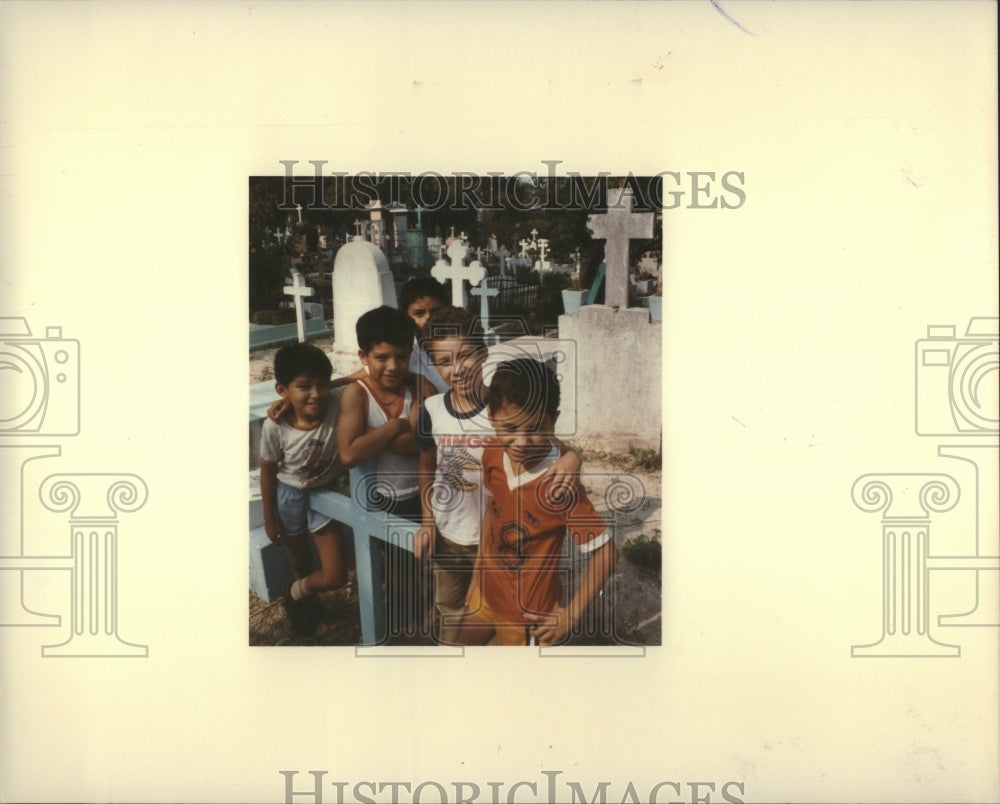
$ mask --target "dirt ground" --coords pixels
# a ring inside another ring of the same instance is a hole
[[[620,644],[661,645],[662,588],[661,579],[662,476],[657,457],[646,451],[629,449],[628,443],[600,451],[575,445],[583,459],[582,478],[589,497],[607,522],[614,522],[614,538],[621,554],[603,595],[588,614],[589,627],[570,641],[575,644]],[[358,645],[361,640],[359,605],[356,579],[352,568],[347,587],[319,595],[321,611],[319,628],[311,637],[293,637],[281,600],[268,604],[249,592],[249,645]],[[250,383],[271,379],[271,365],[275,349],[253,351],[250,356]],[[426,634],[418,632],[392,639],[393,644],[434,644]],[[332,350],[332,337],[314,341],[324,351]]]

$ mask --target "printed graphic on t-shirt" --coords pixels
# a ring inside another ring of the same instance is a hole
[[[304,455],[304,465],[298,474],[304,486],[309,486],[318,478],[328,471],[333,462],[329,459],[323,460],[324,440],[317,438],[309,439]]]
[[[479,485],[475,482],[469,481],[465,476],[464,471],[471,471],[480,472],[482,468],[482,463],[462,447],[442,447],[440,451],[440,469],[442,478],[456,491],[474,491]]]

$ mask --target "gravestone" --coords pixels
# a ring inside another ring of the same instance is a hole
[[[464,259],[468,252],[467,248],[461,240],[455,239],[448,248],[447,253],[450,260],[450,265],[440,258],[431,270],[431,275],[442,284],[450,279],[452,294],[452,305],[457,307],[466,308],[466,300],[463,281],[468,280],[471,285],[478,285],[486,275],[485,269],[478,260],[474,261],[468,266],[464,265]]]
[[[662,327],[659,322],[651,323],[648,308],[627,308],[629,282],[628,245],[631,238],[652,237],[653,213],[631,213],[631,193],[624,199],[621,190],[608,189],[608,214],[590,216],[587,223],[595,239],[607,239],[606,249],[605,305],[587,304],[577,312],[559,316],[559,338],[575,342],[579,357],[575,382],[562,387],[562,408],[577,412],[577,432],[571,437],[583,444],[592,443],[602,448],[619,449],[628,444],[659,449],[662,431],[661,388],[662,364]],[[624,387],[629,389],[628,405],[609,405],[608,400],[619,398]]]
[[[489,321],[489,298],[499,294],[499,289],[487,286],[485,282],[476,287],[471,289],[471,294],[480,297],[480,318],[483,331],[488,334],[490,332]]]
[[[505,246],[501,245],[496,253],[498,257],[500,265],[500,276],[506,276],[506,261],[509,254]]]
[[[393,307],[398,307],[393,277],[386,258],[382,251],[368,241],[356,237],[339,249],[335,258],[332,283],[334,312],[334,351],[331,357],[335,371],[345,374],[353,373],[358,367],[358,345],[355,328],[356,321],[362,314],[383,304]]]
[[[303,299],[314,294],[314,289],[305,285],[305,280],[302,274],[293,270],[291,284],[283,288],[284,294],[292,296],[296,315],[297,332],[299,342],[306,341],[305,326],[305,313],[303,307]]]
[[[535,269],[541,272],[545,272],[549,270],[551,266],[545,259],[549,241],[545,238],[539,238],[537,241],[537,245],[539,253],[539,259],[535,264]]]
[[[629,259],[629,243],[631,239],[652,238],[654,213],[632,213],[633,196],[631,188],[608,188],[608,213],[589,215],[587,225],[594,239],[605,239],[605,261],[607,268],[605,294],[605,306],[626,308],[628,303]]]

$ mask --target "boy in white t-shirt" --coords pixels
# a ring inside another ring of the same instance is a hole
[[[263,423],[260,452],[261,487],[266,534],[273,543],[283,545],[288,553],[296,579],[284,593],[284,604],[296,635],[304,635],[316,629],[318,609],[314,595],[341,586],[346,582],[347,572],[342,533],[334,521],[310,510],[310,493],[331,483],[337,466],[337,449],[335,434],[339,408],[338,394],[331,394],[330,381],[332,369],[329,359],[320,349],[309,343],[297,343],[279,349],[274,358],[276,389],[291,411],[277,422],[267,418]],[[308,536],[311,531],[322,566],[314,572],[312,553]]]

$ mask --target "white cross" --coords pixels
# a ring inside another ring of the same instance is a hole
[[[302,274],[297,271],[292,271],[292,285],[283,287],[283,293],[294,297],[298,338],[299,342],[303,342],[306,340],[305,331],[305,316],[303,306],[303,298],[314,295],[314,289],[305,285],[305,280]]]
[[[361,236],[362,232],[363,221],[357,218],[354,223],[356,230],[356,235]]]
[[[302,207],[300,204],[296,204],[296,208],[298,216],[298,224],[302,225]]]
[[[477,259],[467,266],[462,263],[469,250],[464,244],[456,240],[447,249],[448,256],[451,261],[450,265],[440,258],[431,270],[431,275],[441,283],[451,280],[452,300],[452,306],[465,308],[465,298],[463,280],[468,280],[471,285],[478,285],[486,275],[485,269]]]
[[[530,232],[532,236],[532,243],[536,242],[538,232],[537,229],[534,229]]]
[[[628,302],[629,261],[629,243],[630,239],[652,238],[654,213],[633,213],[631,188],[608,189],[608,213],[589,215],[587,225],[594,239],[605,239],[605,259],[606,267],[605,290],[605,306],[627,308]]]
[[[499,289],[487,287],[484,282],[478,286],[470,290],[471,294],[475,295],[480,297],[480,317],[482,324],[483,331],[487,333],[490,332],[489,323],[489,306],[488,299],[499,294]]]
[[[544,265],[546,253],[549,240],[542,238],[538,240],[540,262]]]
[[[532,248],[533,246],[532,242],[525,239],[521,239],[518,244],[521,246],[520,258],[527,258],[529,248]]]

